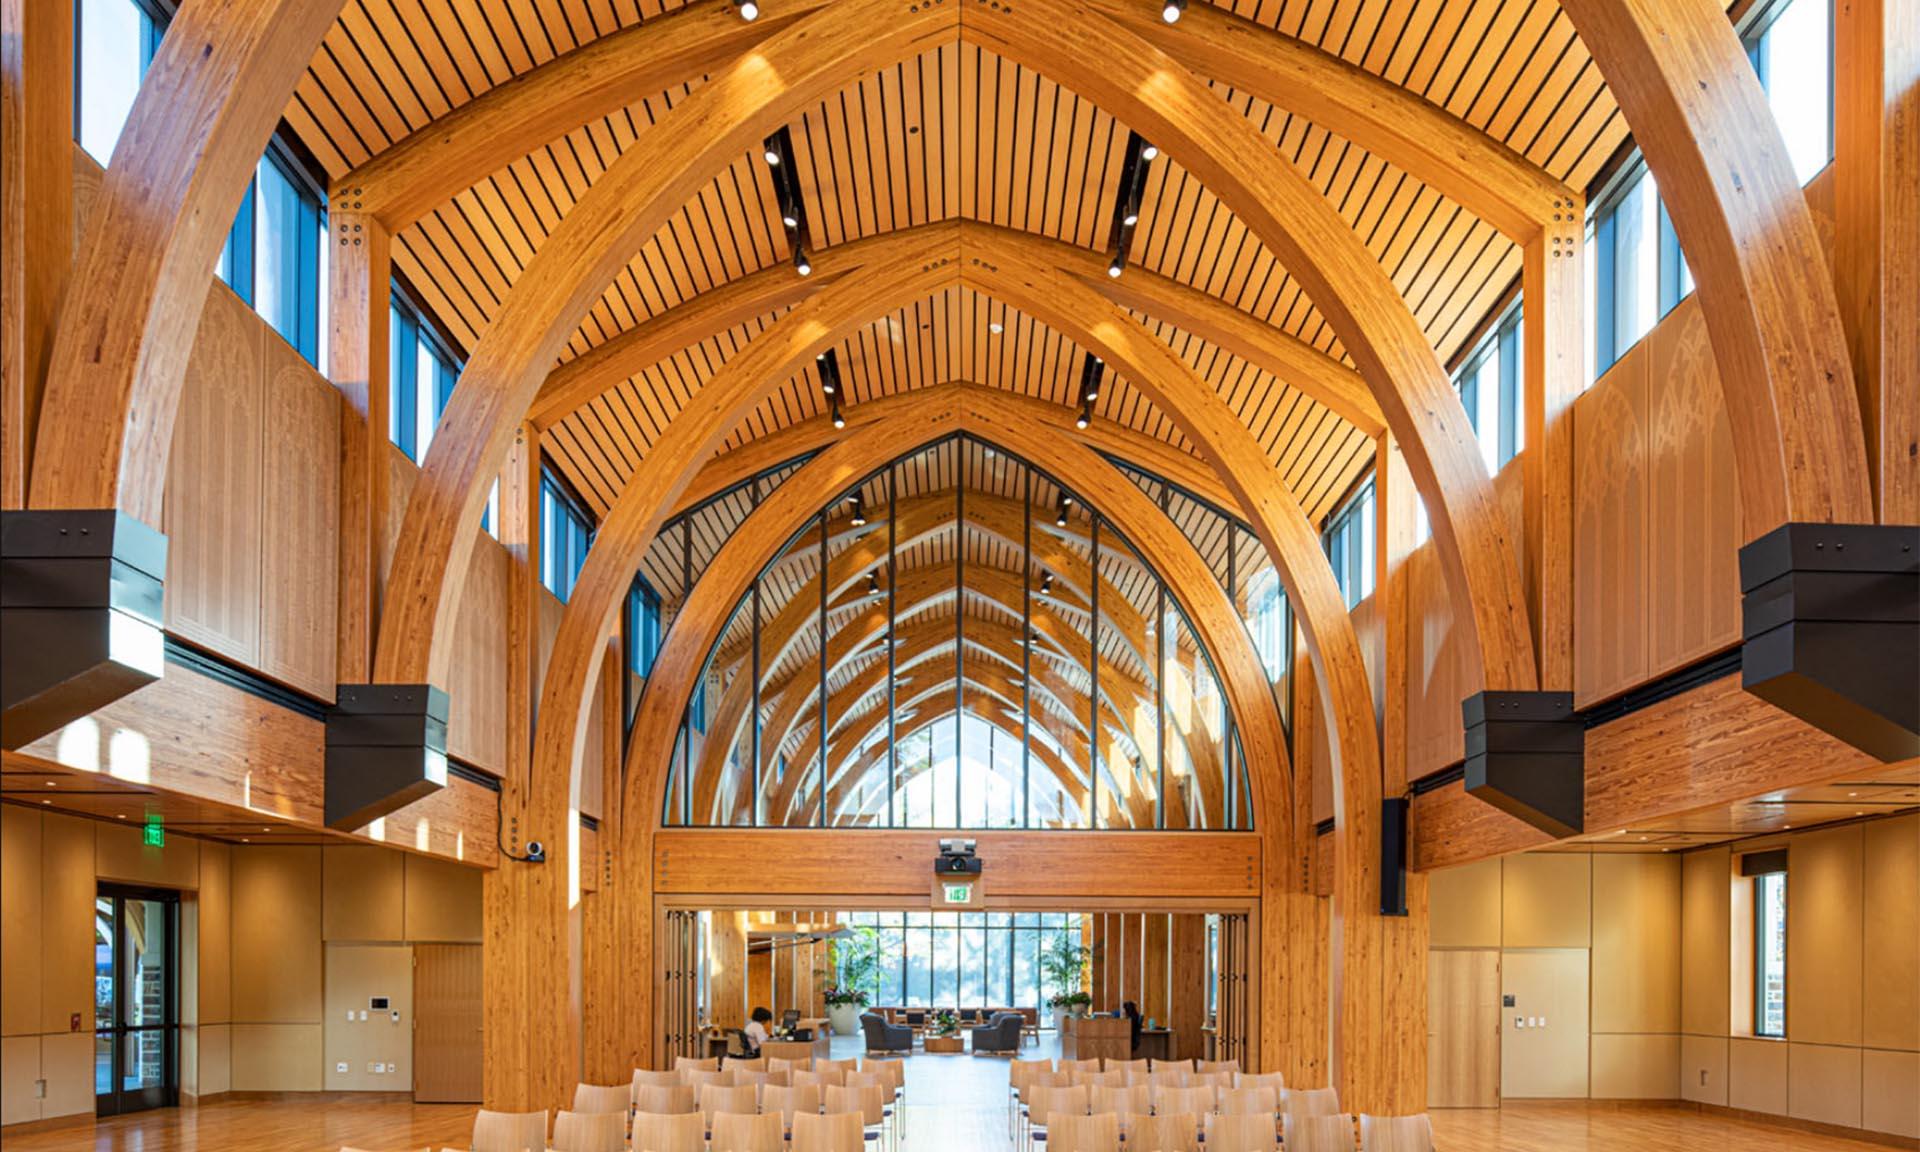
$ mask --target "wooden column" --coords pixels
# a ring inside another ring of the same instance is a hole
[[[739,910],[718,910],[713,913],[710,941],[710,1023],[721,1028],[745,1027],[750,1009],[747,986],[746,923],[747,913]]]
[[[1108,1003],[1107,986],[1106,982],[1110,968],[1109,959],[1109,944],[1107,930],[1108,915],[1104,913],[1088,914],[1087,921],[1090,954],[1090,994],[1093,998],[1092,1009],[1104,1010]]]
[[[1166,913],[1146,913],[1142,919],[1142,985],[1138,1002],[1141,1013],[1164,1024],[1170,1012],[1169,983],[1169,918]]]
[[[1169,997],[1165,1015],[1167,1025],[1175,1030],[1174,1059],[1196,1059],[1204,1055],[1203,1028],[1206,1022],[1206,993],[1212,974],[1207,965],[1206,936],[1206,916],[1200,913],[1177,913],[1170,916],[1168,956],[1170,981]]]
[[[1836,291],[1858,392],[1880,523],[1920,524],[1920,326],[1914,322],[1920,315],[1920,5],[1911,0],[1836,0],[1835,11],[1835,166],[1836,227],[1833,257]]]
[[[25,507],[32,449],[54,326],[72,254],[72,199],[74,14],[71,0],[0,0],[0,249],[9,254],[0,264],[0,508]]]
[[[583,995],[581,1029],[585,1077],[592,1083],[616,1083],[630,1076],[633,1065],[625,1059],[621,1044],[620,985],[626,975],[619,953],[619,904],[622,892],[614,880],[612,857],[620,841],[621,811],[617,800],[621,779],[623,650],[617,640],[607,646],[598,688],[604,720],[600,745],[590,749],[595,759],[582,770],[600,772],[603,797],[595,850],[579,861],[583,884],[591,873],[595,890],[583,893]]]
[[[1313,726],[1326,723],[1312,663],[1300,657],[1305,648],[1297,640],[1289,687],[1293,696],[1291,825],[1282,840],[1285,849],[1277,852],[1270,843],[1263,868],[1260,942],[1256,960],[1261,966],[1260,998],[1251,1024],[1259,1042],[1257,1069],[1284,1073],[1287,1083],[1320,1086],[1330,1082],[1330,900],[1314,895],[1308,885],[1308,861],[1316,843],[1313,812],[1313,781],[1315,774],[1335,770],[1316,756]]]
[[[501,540],[509,552],[506,770],[502,780],[502,860],[483,882],[485,957],[485,1013],[484,1100],[488,1108],[511,1111],[566,1107],[575,1047],[568,998],[567,791],[530,787],[532,708],[539,650],[536,609],[540,560],[539,535],[540,455],[536,433],[524,424],[516,433],[501,480]],[[516,861],[533,839],[545,844],[546,863]]]
[[[1142,998],[1144,976],[1143,965],[1143,953],[1144,918],[1141,914],[1129,913],[1121,916],[1119,980],[1120,985],[1114,1006],[1119,1009],[1127,1000],[1139,1004]]]
[[[1542,691],[1572,690],[1572,611],[1573,459],[1572,406],[1584,384],[1584,204],[1572,194],[1555,201],[1554,220],[1525,246],[1522,281],[1523,337],[1523,556]]]
[[[389,233],[377,219],[350,209],[352,189],[337,189],[330,214],[329,298],[329,372],[344,401],[340,430],[340,474],[337,677],[340,683],[369,682],[383,576],[381,558],[387,528],[389,477],[391,252]]]

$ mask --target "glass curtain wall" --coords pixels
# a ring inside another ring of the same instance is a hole
[[[1060,989],[1046,987],[1039,956],[1062,939],[1078,944],[1083,940],[1084,916],[1078,913],[881,911],[839,913],[838,922],[854,929],[871,928],[876,932],[880,962],[873,980],[867,987],[872,1003],[885,1006],[945,1008],[1040,1007]]]
[[[1245,771],[1218,677],[1172,593],[1115,525],[1054,479],[984,442],[956,436],[902,458],[835,496],[786,545],[742,598],[683,717],[665,817],[669,825],[949,828],[1248,828]]]

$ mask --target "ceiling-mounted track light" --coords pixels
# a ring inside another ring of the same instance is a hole
[[[852,508],[850,520],[851,525],[855,527],[864,527],[868,522],[864,512],[864,502],[861,496],[856,494],[849,498]],[[869,573],[869,580],[870,590],[873,590],[874,574]]]
[[[1155,159],[1159,154],[1157,146],[1149,142],[1144,144],[1141,156],[1142,160],[1150,162]]]
[[[1162,8],[1162,18],[1165,23],[1172,24],[1178,22],[1187,7],[1187,0],[1164,0]]]
[[[1076,429],[1085,430],[1090,426],[1092,414],[1090,403],[1083,403],[1082,407],[1076,418],[1075,423]]]
[[[842,390],[842,382],[837,360],[837,350],[829,349],[816,357],[816,369],[820,377],[822,393],[836,400]]]
[[[1069,508],[1072,503],[1072,498],[1064,494],[1060,498],[1056,512],[1055,523],[1057,527],[1066,527],[1068,523]]]
[[[841,404],[837,394],[831,398],[830,411],[831,420],[835,429],[844,429],[846,424]]]
[[[1148,163],[1158,151],[1136,132],[1129,131],[1117,182],[1108,246],[1112,255],[1107,269],[1109,277],[1118,278],[1124,270],[1132,237],[1140,218]]]
[[[760,13],[759,6],[756,0],[732,0],[738,14],[743,21],[750,22],[756,20]]]
[[[811,276],[812,266],[804,250],[796,248],[795,252],[794,263],[796,271],[802,277]]]
[[[1043,573],[1043,575],[1039,591],[1041,595],[1047,595],[1051,592],[1053,581],[1053,575],[1051,572]]]
[[[1104,376],[1105,366],[1103,361],[1091,353],[1086,353],[1083,359],[1079,393],[1080,400],[1084,403],[1097,401]]]
[[[1116,252],[1110,260],[1107,271],[1110,278],[1118,278],[1123,273],[1125,265],[1124,259],[1121,253]]]
[[[878,595],[880,591],[878,576],[877,572],[871,570],[867,576],[867,584],[866,591],[868,595]]]

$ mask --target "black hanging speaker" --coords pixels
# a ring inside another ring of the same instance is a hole
[[[1381,888],[1380,911],[1382,916],[1407,916],[1406,850],[1410,802],[1406,797],[1384,799],[1382,803],[1381,854],[1380,884]]]

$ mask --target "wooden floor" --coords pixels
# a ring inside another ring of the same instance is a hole
[[[469,1144],[474,1108],[454,1105],[416,1105],[393,1096],[289,1097],[267,1100],[223,1101],[197,1108],[158,1111],[108,1119],[91,1126],[4,1136],[5,1152],[332,1152],[344,1146],[385,1151],[428,1147],[465,1149]],[[1511,1104],[1502,1110],[1438,1112],[1433,1116],[1438,1147],[1445,1152],[1621,1152],[1642,1149],[1680,1149],[1689,1152],[1862,1152],[1882,1145],[1707,1115],[1679,1106],[1560,1102]],[[917,1055],[909,1061],[905,1148],[913,1152],[1006,1152],[1012,1148],[1005,1109],[1006,1062],[992,1058]]]

